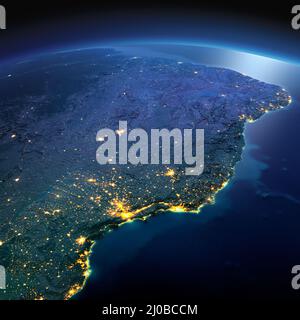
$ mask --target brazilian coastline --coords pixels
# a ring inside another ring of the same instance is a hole
[[[70,289],[73,291],[65,296],[64,300],[69,300],[73,298],[84,289],[92,271],[90,263],[93,253],[93,249],[99,240],[101,241],[105,235],[122,226],[123,225],[137,221],[145,221],[154,216],[160,215],[164,213],[169,213],[174,214],[178,213],[195,214],[200,214],[203,208],[209,205],[214,205],[219,192],[230,186],[231,183],[236,172],[235,171],[236,166],[242,159],[242,154],[247,147],[245,133],[245,126],[249,123],[254,123],[259,120],[263,119],[264,114],[278,112],[287,107],[292,103],[292,97],[288,95],[286,102],[287,104],[275,106],[277,108],[265,109],[263,114],[255,120],[245,118],[244,121],[243,132],[242,132],[244,144],[238,160],[235,164],[233,172],[226,181],[223,182],[221,186],[215,190],[213,195],[209,201],[205,201],[195,208],[187,208],[183,205],[179,206],[170,206],[170,204],[161,202],[151,204],[144,210],[138,211],[138,214],[126,220],[119,218],[105,223],[97,233],[90,236],[87,240],[87,245],[85,249],[89,252],[86,257],[87,272],[81,284],[76,284],[76,289]],[[285,91],[287,90],[283,89],[281,90]]]

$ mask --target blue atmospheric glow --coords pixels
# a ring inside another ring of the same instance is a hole
[[[217,42],[219,43],[197,40],[180,40],[182,39],[175,40],[165,39],[159,38],[161,39],[151,39],[147,40],[139,39],[116,40],[103,43],[96,42],[94,43],[87,43],[79,45],[77,48],[71,47],[70,50],[79,49],[88,49],[102,47],[113,46],[133,46],[156,45],[168,45],[187,46],[207,48],[228,50],[258,56],[291,64],[298,64],[300,67],[300,61],[288,58],[284,56],[276,55],[270,52],[255,49],[244,46],[239,46],[239,47],[231,45],[232,44]]]
[[[107,47],[143,46],[156,45],[167,45],[186,46],[198,48],[206,48],[224,50],[228,51],[228,54],[236,53],[253,55],[253,56],[281,62],[300,66],[300,61],[279,55],[274,55],[273,53],[243,46],[237,47],[227,43],[203,41],[194,39],[195,40],[173,40],[160,38],[158,39],[136,39],[132,38],[130,39],[116,39],[112,41],[98,42],[77,42],[72,45],[52,47],[41,51],[36,50],[23,56],[19,55],[9,60],[24,59],[32,59],[38,56],[46,54],[62,52],[67,52],[77,50],[83,50]]]

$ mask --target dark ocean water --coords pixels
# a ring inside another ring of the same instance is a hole
[[[237,164],[235,176],[224,190],[218,193],[215,204],[204,207],[200,214],[164,214],[151,218],[145,222],[138,221],[126,224],[107,235],[94,246],[91,261],[92,273],[84,288],[74,299],[97,299],[109,302],[122,301],[146,302],[171,300],[178,301],[222,298],[237,299],[299,299],[300,293],[291,289],[291,270],[294,264],[300,264],[300,165],[299,137],[300,133],[300,67],[271,59],[226,50],[183,46],[153,46],[139,51],[144,53],[174,56],[182,61],[189,61],[226,67],[242,72],[260,80],[283,86],[292,95],[293,101],[290,106],[282,110],[266,114],[259,120],[246,126],[245,132],[246,146],[243,152],[242,161]],[[138,52],[137,48],[133,47],[127,50]]]

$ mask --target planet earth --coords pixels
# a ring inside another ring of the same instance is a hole
[[[13,63],[3,63],[0,73],[0,222],[0,264],[5,267],[7,274],[6,290],[0,290],[0,299],[70,299],[83,288],[90,275],[89,259],[91,258],[93,245],[115,228],[137,219],[145,220],[154,215],[173,212],[200,212],[205,205],[212,204],[217,193],[225,187],[234,175],[236,165],[240,161],[245,143],[244,133],[245,125],[259,119],[267,113],[284,108],[291,102],[291,95],[280,86],[258,80],[227,68],[207,66],[202,64],[178,60],[176,56],[133,54],[116,48],[98,48],[49,53]],[[174,128],[186,129],[201,128],[205,133],[205,163],[203,173],[199,176],[186,176],[182,165],[99,165],[96,160],[96,151],[99,144],[96,140],[97,131],[102,128],[110,128],[117,131],[119,120],[127,121],[130,128],[142,128],[148,132],[153,128],[170,130]]]

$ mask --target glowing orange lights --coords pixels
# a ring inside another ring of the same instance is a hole
[[[86,241],[87,240],[86,237],[82,236],[80,236],[80,237],[76,239],[76,243],[79,245],[83,245]]]

